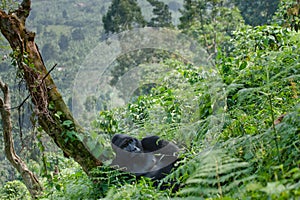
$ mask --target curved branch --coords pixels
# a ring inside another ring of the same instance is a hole
[[[5,154],[7,158],[10,162],[17,170],[21,175],[25,184],[31,195],[33,199],[35,199],[39,197],[42,193],[42,187],[37,178],[28,168],[26,164],[15,152],[14,143],[12,135],[12,128],[10,108],[10,96],[8,86],[5,84],[0,80],[0,88],[4,95],[4,99],[0,98],[0,113],[2,118],[3,134],[4,141],[5,147]]]

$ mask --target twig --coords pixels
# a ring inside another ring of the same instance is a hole
[[[21,109],[27,100],[29,99],[31,95],[29,94],[21,103],[21,104],[15,107],[8,108],[11,110],[16,109],[18,110],[18,114],[19,132],[21,142],[22,150],[24,147],[23,135],[22,128],[21,111]],[[40,86],[44,81],[49,74],[54,70],[57,65],[57,62],[47,73],[42,79],[39,85],[37,86]]]
[[[30,97],[32,95],[29,94],[21,103],[20,105],[13,107],[10,108],[10,110],[16,109],[20,109]],[[49,74],[54,70],[57,65],[56,63],[47,73],[43,78],[41,81],[41,83],[37,86],[40,86]]]

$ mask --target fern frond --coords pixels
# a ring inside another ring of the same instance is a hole
[[[203,154],[196,158],[196,162],[193,164],[197,166],[195,169],[187,179],[185,183],[186,186],[179,193],[180,195],[187,196],[194,196],[207,198],[208,197],[219,197],[236,189],[241,185],[248,181],[253,179],[256,176],[249,176],[251,169],[250,164],[234,157],[230,156],[226,151],[222,149],[212,150]]]

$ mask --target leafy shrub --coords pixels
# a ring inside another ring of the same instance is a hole
[[[67,199],[65,200],[74,199],[95,199],[96,193],[94,189],[94,185],[93,183],[82,169],[73,161],[71,164],[70,166],[70,162],[67,167],[60,170],[57,174],[52,174],[54,175],[50,177],[44,182],[45,188],[45,195],[42,199]]]
[[[15,180],[13,181],[7,182],[4,186],[0,191],[0,199],[3,200],[9,200],[22,199],[27,200],[31,199],[30,196],[30,195],[25,185],[21,181]]]
[[[122,188],[117,187],[113,187],[108,193],[105,199],[110,200],[132,200],[149,199],[153,199],[168,198],[167,192],[159,191],[154,187],[152,185],[151,181],[145,179],[135,184],[126,184],[121,187]]]

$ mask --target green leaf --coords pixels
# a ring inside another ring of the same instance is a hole
[[[63,122],[63,125],[69,127],[74,123],[70,120],[67,120]]]
[[[241,70],[245,69],[247,66],[247,62],[245,61],[243,61],[239,68]]]
[[[57,111],[54,115],[59,119],[60,119],[60,117],[63,113],[61,111]]]

